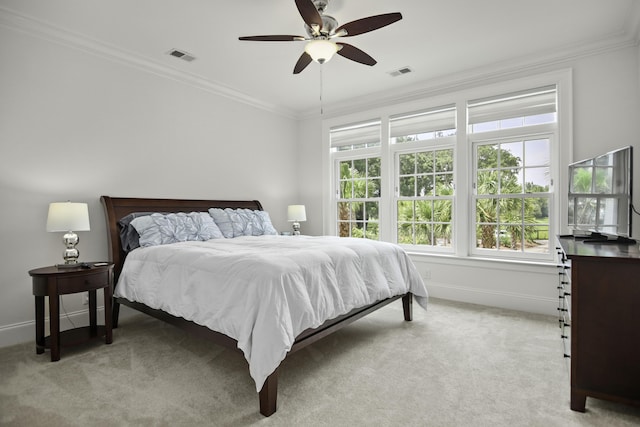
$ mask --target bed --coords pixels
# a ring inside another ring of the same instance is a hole
[[[110,197],[102,195],[101,199],[106,215],[110,261],[114,263],[116,285],[113,308],[113,326],[118,327],[119,308],[122,304],[174,325],[198,336],[241,353],[248,362],[250,374],[256,382],[261,415],[271,416],[277,409],[278,368],[284,357],[346,326],[356,320],[401,298],[405,321],[412,321],[412,303],[414,299],[425,309],[428,295],[423,283],[407,255],[396,245],[359,239],[344,239],[333,237],[244,236],[148,247],[127,251],[123,247],[121,220],[127,216],[200,212],[225,208],[263,213],[262,204],[256,200],[190,200]],[[389,278],[374,278],[387,283],[376,284],[373,291],[368,283],[375,279],[367,276],[367,291],[353,291],[354,296],[336,298],[332,295],[342,292],[344,277],[350,280],[354,273],[340,264],[355,251],[364,251],[353,268]],[[325,270],[327,264],[336,270],[326,286],[314,279],[318,269]],[[202,277],[218,284],[212,290],[208,283],[201,286]],[[168,293],[168,302],[160,300],[157,294]],[[215,270],[217,264],[230,270]],[[311,305],[310,312],[298,307]],[[303,294],[300,304],[294,297]],[[232,287],[225,282],[234,280]]]

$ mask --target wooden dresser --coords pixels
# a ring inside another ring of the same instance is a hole
[[[632,404],[640,404],[640,252],[638,244],[598,243],[589,243],[570,237],[559,237],[558,241],[559,267],[559,324],[564,345],[564,357],[570,361],[571,371],[571,391],[570,406],[572,410],[585,412],[586,396]]]

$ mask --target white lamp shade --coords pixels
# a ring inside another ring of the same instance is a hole
[[[49,232],[85,231],[90,231],[90,226],[88,210],[88,205],[85,203],[59,202],[50,203],[47,220],[46,229]]]
[[[288,222],[297,222],[306,221],[306,216],[305,205],[288,205]]]
[[[338,46],[334,43],[330,41],[326,40],[318,39],[320,40],[313,40],[308,42],[305,47],[305,52],[311,56],[313,60],[321,64],[329,61],[338,50]]]

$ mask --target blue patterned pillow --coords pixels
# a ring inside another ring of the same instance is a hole
[[[209,213],[212,218],[218,227],[225,238],[230,238],[234,237],[233,227],[232,222],[228,214],[224,209],[214,208],[210,208]]]
[[[256,210],[257,211],[253,211],[255,217],[253,225],[253,235],[277,235],[278,233],[274,227],[271,222],[270,216],[268,212]]]
[[[174,213],[166,214],[154,213],[150,215],[136,218],[131,221],[131,225],[135,228],[139,235],[139,243],[141,247],[166,244],[184,241],[202,241],[224,237],[220,230],[211,217],[205,212],[192,212],[190,213]]]
[[[217,225],[224,236],[230,238],[244,236],[276,235],[277,231],[272,225],[269,214],[265,211],[245,209],[235,209],[227,208],[223,209],[217,208],[210,208],[209,213]]]

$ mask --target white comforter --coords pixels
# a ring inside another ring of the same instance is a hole
[[[317,327],[327,320],[346,313],[355,308],[410,291],[426,310],[427,291],[417,270],[405,252],[397,245],[363,239],[328,237],[248,236],[196,242],[184,242],[135,249],[127,257],[115,291],[116,296],[139,302],[205,326],[235,339],[249,363],[250,373],[259,392],[267,376],[279,366],[299,334],[306,329]]]

